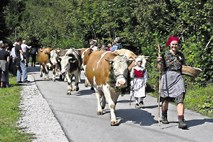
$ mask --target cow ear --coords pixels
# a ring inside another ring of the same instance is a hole
[[[56,50],[56,53],[60,53],[61,51],[58,47]]]
[[[59,62],[61,62],[62,58],[60,57],[58,57],[57,60]]]
[[[112,62],[114,61],[108,58],[104,59],[110,64],[114,63]]]
[[[72,57],[70,58],[69,59],[69,63],[74,63],[78,61],[76,60]]]
[[[127,60],[127,64],[129,65],[135,60],[131,58]]]

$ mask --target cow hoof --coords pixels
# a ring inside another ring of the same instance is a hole
[[[103,115],[103,111],[99,111],[98,110],[97,115]]]
[[[66,93],[68,94],[66,95],[71,95],[71,91],[70,91]]]
[[[111,126],[118,126],[119,125],[119,121],[111,121]]]
[[[75,87],[77,88],[74,90],[78,91],[79,89],[79,87]]]
[[[42,73],[41,75],[40,73],[40,77],[43,77]]]

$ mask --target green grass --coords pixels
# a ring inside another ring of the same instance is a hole
[[[206,87],[199,87],[193,88],[186,93],[185,104],[186,108],[193,110],[202,114],[210,117],[213,118],[213,84],[210,84]]]
[[[16,86],[16,81],[15,77],[10,77],[10,81],[11,87],[9,88],[0,88],[0,142],[30,142],[30,135],[22,132],[21,133],[20,128],[18,128],[16,123],[20,117],[20,111],[19,107],[20,101],[20,94],[21,88],[20,86]]]

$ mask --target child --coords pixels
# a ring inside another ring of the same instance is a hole
[[[130,97],[134,96],[135,100],[136,100],[136,104],[135,107],[138,108],[142,108],[144,103],[143,104],[143,99],[146,97],[145,90],[147,79],[147,72],[145,68],[146,59],[141,57],[142,56],[137,57],[136,60],[135,67],[132,68],[130,75],[131,79],[132,77],[133,79],[131,82],[131,86]]]

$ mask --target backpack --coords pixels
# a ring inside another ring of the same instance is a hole
[[[31,55],[32,54],[36,54],[37,50],[37,48],[36,47],[32,47],[30,50]]]

